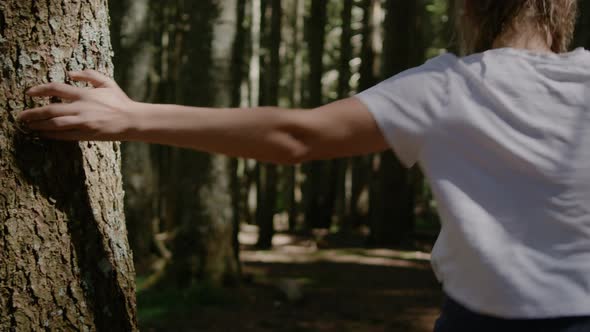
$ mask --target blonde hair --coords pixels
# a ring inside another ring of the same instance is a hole
[[[567,52],[573,37],[577,12],[577,0],[456,0],[458,18],[457,22],[462,44],[462,51],[466,54],[483,52],[492,48],[495,40],[514,27],[516,20],[527,19],[534,23],[539,30],[546,32],[552,39],[551,50],[556,53]]]

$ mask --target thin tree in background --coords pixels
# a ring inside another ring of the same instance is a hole
[[[232,61],[231,70],[232,74],[231,95],[231,107],[238,107],[242,106],[244,97],[242,91],[242,84],[246,76],[245,67],[245,60],[246,38],[247,30],[245,24],[247,0],[238,0],[237,4],[236,23],[236,35],[232,49]],[[230,170],[231,174],[230,183],[232,195],[233,223],[233,243],[234,255],[238,264],[238,269],[240,269],[239,258],[240,247],[239,238],[242,208],[241,199],[243,196],[239,168],[240,170],[240,162],[243,166],[244,161],[236,158],[230,158]]]
[[[267,12],[270,11],[270,15],[265,14],[266,17],[270,16],[270,33],[268,33],[268,65],[265,65],[264,79],[262,86],[264,93],[261,94],[261,105],[279,106],[280,70],[281,66],[280,57],[282,14],[281,0],[271,0],[271,4],[267,8]],[[260,189],[259,192],[257,208],[257,223],[259,226],[259,237],[257,243],[258,248],[268,249],[272,247],[272,238],[274,234],[274,224],[273,222],[276,209],[278,170],[276,165],[264,164],[259,165],[260,172],[258,185]]]
[[[112,19],[111,32],[115,54],[115,77],[120,86],[132,99],[143,102],[153,102],[155,97],[154,70],[157,54],[158,41],[154,36],[154,21],[157,19],[154,14],[154,0],[122,0],[111,3],[110,10]],[[149,273],[153,255],[151,251],[154,239],[153,224],[156,215],[156,195],[157,191],[155,172],[152,162],[152,149],[148,144],[136,142],[124,142],[122,146],[122,159],[123,185],[125,192],[125,212],[129,234],[129,241],[134,254],[135,267],[139,274]]]
[[[293,10],[292,29],[293,33],[292,50],[293,56],[292,63],[290,68],[291,72],[291,92],[289,98],[291,107],[296,108],[302,107],[303,55],[302,47],[304,36],[303,30],[304,26],[304,18],[303,14],[305,9],[305,0],[293,0]],[[301,166],[288,166],[286,169],[286,186],[288,214],[288,223],[289,231],[293,232],[296,230],[298,218],[298,204],[296,194],[298,189],[297,176]]]
[[[337,95],[338,99],[343,99],[349,97],[350,89],[350,80],[352,75],[350,63],[353,56],[352,37],[353,33],[352,28],[352,15],[354,0],[344,0],[342,5],[341,18],[340,55],[338,66],[338,88]],[[341,159],[333,162],[332,168],[336,170],[335,175],[335,183],[334,190],[336,191],[337,207],[337,218],[344,233],[350,233],[352,229],[351,220],[346,215],[348,210],[347,206],[346,187],[346,173],[349,163],[349,159]]]
[[[325,33],[327,18],[327,1],[321,0],[311,0],[310,16],[307,23],[306,32],[306,38],[309,50],[308,54],[310,66],[309,73],[309,81],[306,89],[308,94],[305,105],[308,109],[323,105],[323,93],[322,80],[324,72],[324,65],[323,61],[325,42]],[[329,200],[329,188],[331,175],[328,170],[329,163],[324,161],[312,161],[306,167],[306,180],[304,194],[305,221],[307,229],[330,227],[334,202]]]
[[[361,4],[363,12],[361,58],[361,65],[359,71],[360,76],[358,90],[362,91],[371,87],[377,82],[377,78],[381,70],[380,65],[380,60],[382,44],[381,27],[381,18],[382,14],[381,1],[377,0],[363,0]],[[347,218],[352,226],[359,226],[365,222],[368,210],[368,195],[371,175],[373,171],[372,166],[373,156],[361,156],[352,158],[351,167],[351,191],[348,206]]]
[[[153,222],[154,242],[161,258],[157,263],[155,272],[145,286],[149,287],[153,282],[158,281],[165,271],[165,267],[172,256],[170,248],[170,242],[176,226],[176,207],[175,188],[178,184],[173,170],[178,154],[178,149],[171,147],[156,145],[149,145],[154,169],[156,186],[155,190],[156,202],[156,216]],[[172,50],[181,48],[180,42],[180,24],[178,18],[178,12],[179,0],[166,2],[156,1],[151,2],[155,18],[153,27],[157,36],[155,42],[157,46],[156,51],[157,60],[154,66],[155,85],[154,100],[160,103],[173,103],[177,97],[178,70],[174,69],[178,67],[180,51],[174,52]]]
[[[392,151],[382,153],[379,157],[378,182],[374,183],[371,193],[370,223],[371,233],[369,241],[371,245],[380,246],[396,245],[407,241],[414,225],[414,183],[411,171],[405,169]],[[411,67],[421,64],[425,54],[420,21],[423,17],[424,3],[420,1],[389,0],[385,3],[387,12],[384,24],[384,38],[382,71],[384,79]]]
[[[458,0],[445,0],[447,11],[446,15],[448,20],[444,30],[444,39],[447,43],[446,47],[448,51],[454,54],[459,55],[461,51],[460,48],[460,42],[456,31],[458,22],[457,11]]]
[[[580,0],[578,6],[579,4],[579,14],[578,22],[576,28],[576,33],[574,41],[574,47],[585,47],[586,49],[590,49],[590,0]]]
[[[261,54],[263,7],[263,0],[252,0],[250,3],[250,58],[248,71],[249,97],[248,107],[258,107],[260,102],[261,89],[260,85],[261,81]],[[250,198],[253,186],[255,190],[256,203],[262,194],[262,190],[259,184],[260,172],[260,163],[254,160],[247,160],[244,173],[246,188],[246,194],[245,199],[248,211],[248,216],[250,216]],[[261,212],[255,205],[254,210],[254,222],[256,222],[256,214]],[[246,220],[252,222],[251,217]]]

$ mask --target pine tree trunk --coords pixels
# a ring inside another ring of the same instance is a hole
[[[590,49],[590,0],[583,0],[579,2],[579,14],[578,22],[576,28],[576,35],[574,41],[574,47],[585,47],[586,49]]]
[[[458,11],[457,7],[462,2],[458,0],[448,0],[447,8],[448,12],[449,20],[447,23],[447,37],[449,41],[449,51],[457,55],[461,55],[462,51],[461,48],[462,48],[460,39],[457,30],[459,26],[459,22]]]
[[[232,48],[232,64],[231,69],[232,73],[231,104],[232,107],[241,107],[243,98],[242,89],[242,84],[245,77],[245,61],[246,37],[247,31],[244,24],[246,13],[247,0],[238,0],[235,27],[236,25],[236,36]],[[239,262],[239,255],[240,249],[239,234],[240,230],[242,206],[241,201],[243,196],[239,168],[240,163],[244,164],[246,161],[235,158],[230,159],[230,170],[231,174],[230,183],[232,195],[233,223],[233,246],[236,262]],[[242,268],[238,263],[238,273],[241,273],[240,268]]]
[[[380,44],[380,25],[381,7],[380,0],[363,0],[362,5],[363,13],[363,29],[362,34],[363,38],[361,52],[362,63],[359,72],[360,76],[359,85],[359,90],[363,91],[373,86],[377,81],[377,74],[382,70],[378,67],[380,55],[377,44]],[[363,193],[368,193],[370,190],[370,181],[373,170],[372,165],[373,155],[356,157],[352,158],[351,173],[351,191],[348,206],[347,219],[351,226],[357,226],[364,223],[367,219],[368,205],[361,200]]]
[[[339,75],[338,82],[338,99],[348,98],[350,91],[350,82],[351,74],[350,62],[352,59],[352,22],[353,0],[344,0],[341,16],[342,31],[340,43]],[[335,171],[335,185],[337,218],[343,233],[349,233],[352,229],[351,220],[346,217],[347,208],[346,185],[346,176],[349,163],[349,159],[334,160],[332,167]]]
[[[260,164],[261,173],[259,179],[260,195],[258,198],[257,211],[259,230],[259,237],[257,243],[257,248],[268,249],[272,247],[272,240],[274,233],[274,216],[276,211],[277,191],[278,169],[276,165],[266,164]],[[282,9],[280,0],[272,0],[270,6],[270,31],[267,35],[269,53],[267,69],[264,73],[263,88],[264,92],[261,99],[261,104],[265,105],[278,106],[279,98],[280,72],[280,56]]]
[[[293,6],[292,39],[293,59],[291,69],[291,74],[292,78],[291,87],[290,106],[293,108],[298,108],[302,106],[301,104],[303,67],[303,56],[301,48],[303,41],[303,15],[305,8],[305,4],[304,0],[293,0]],[[299,213],[296,191],[298,189],[297,176],[300,166],[288,166],[286,169],[286,183],[288,214],[288,219],[289,231],[294,232],[297,227],[297,221]]]
[[[154,83],[152,78],[154,70],[156,53],[156,46],[153,26],[155,18],[153,12],[153,0],[120,0],[111,2],[111,31],[113,38],[113,47],[115,51],[115,78],[125,92],[134,100],[144,102],[153,102],[155,98],[153,89]],[[123,185],[125,192],[125,212],[129,234],[129,241],[134,254],[135,265],[139,274],[148,272],[154,235],[152,224],[156,215],[156,184],[155,171],[153,166],[151,149],[148,144],[136,142],[124,142],[122,146],[122,161]]]
[[[378,180],[374,185],[371,191],[371,200],[370,219],[371,229],[370,244],[380,246],[398,245],[405,242],[413,229],[414,221],[414,191],[411,172],[403,167],[391,150],[381,154],[377,176]],[[384,24],[384,39],[382,71],[386,78],[418,64],[424,59],[424,49],[422,35],[419,22],[424,5],[421,1],[388,0],[386,4],[387,13]]]
[[[24,95],[26,88],[47,81],[64,82],[67,71],[91,68],[107,73],[112,72],[108,16],[106,1],[26,0],[5,0],[0,3],[0,65],[2,69],[0,83],[0,248],[0,331],[70,330],[89,331],[136,331],[134,271],[124,219],[119,147],[118,143],[69,143],[40,140],[20,131],[14,120],[19,111],[39,104]]]
[[[238,264],[234,249],[233,214],[230,178],[231,165],[229,158],[186,150],[179,150],[175,161],[173,171],[179,185],[176,189],[175,202],[175,222],[176,230],[173,245],[173,257],[167,269],[168,279],[178,286],[187,286],[198,280],[208,280],[218,284],[225,281],[237,281]],[[232,84],[232,47],[236,37],[237,0],[228,0],[221,3],[212,0],[206,1],[179,1],[179,13],[190,13],[187,22],[188,28],[182,31],[182,36],[177,38],[180,43],[175,51],[187,57],[188,61],[180,63],[178,68],[183,74],[178,77],[177,97],[176,102],[189,105],[228,107],[232,101],[231,89],[226,88]]]
[[[305,200],[305,221],[307,229],[318,228],[329,228],[333,212],[333,200],[330,191],[332,182],[329,170],[330,163],[325,161],[313,161],[305,166],[307,175],[304,198]],[[308,88],[309,94],[306,104],[307,109],[323,105],[323,92],[322,79],[324,72],[324,65],[323,60],[325,44],[325,32],[327,20],[327,2],[323,0],[311,0],[311,13],[306,30],[308,43],[310,67]]]

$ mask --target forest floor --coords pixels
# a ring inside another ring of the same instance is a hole
[[[442,293],[429,264],[429,254],[419,251],[387,249],[367,249],[354,241],[324,238],[312,240],[278,233],[273,240],[274,248],[270,251],[257,251],[253,246],[256,237],[255,230],[246,227],[239,237],[243,247],[241,254],[244,280],[239,287],[225,291],[202,287],[182,292],[167,292],[145,291],[138,294],[141,331],[240,332],[424,332],[432,331],[442,299]]]

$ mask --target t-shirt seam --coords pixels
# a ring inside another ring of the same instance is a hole
[[[446,95],[446,99],[443,105],[441,105],[441,110],[434,110],[435,115],[433,120],[424,135],[422,144],[420,145],[420,149],[417,154],[418,158],[418,163],[424,163],[424,153],[425,147],[427,143],[431,138],[433,134],[439,127],[439,123],[449,108],[451,99],[450,92],[450,75],[449,71],[456,65],[456,61],[453,61],[452,65],[446,66],[442,72],[445,76],[444,81],[444,91]],[[441,55],[438,59],[439,63],[442,57],[450,55],[458,59],[456,56],[451,53],[444,54],[446,55]]]

